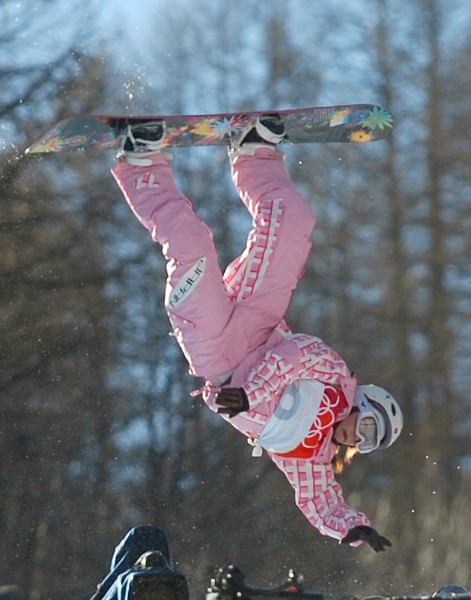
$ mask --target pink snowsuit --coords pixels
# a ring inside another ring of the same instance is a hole
[[[221,273],[211,232],[195,213],[190,202],[177,188],[172,172],[164,155],[151,155],[152,166],[135,166],[119,161],[112,172],[135,216],[162,247],[167,266],[165,305],[175,336],[190,366],[190,373],[207,379],[202,395],[209,408],[216,411],[215,398],[220,386],[243,387],[248,396],[250,409],[226,420],[250,439],[253,445],[257,444],[290,384],[322,382],[316,413],[311,414],[306,439],[299,445],[300,451],[282,452],[268,451],[270,458],[286,476],[295,491],[296,503],[310,522],[323,534],[342,539],[353,526],[370,524],[368,518],[345,503],[340,486],[335,480],[332,463],[336,448],[332,440],[334,423],[344,419],[351,411],[356,383],[343,360],[318,338],[303,334],[292,334],[284,322],[284,316],[309,254],[315,221],[310,207],[296,189],[283,163],[282,155],[269,147],[252,148],[248,145],[230,156],[232,178],[240,198],[253,218],[253,227],[249,234],[244,252]]]

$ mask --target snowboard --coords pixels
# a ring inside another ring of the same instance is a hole
[[[281,143],[332,143],[368,142],[385,138],[392,129],[393,119],[388,110],[372,104],[348,104],[344,105],[268,111],[212,114],[202,115],[155,115],[137,116],[115,115],[86,115],[68,118],[61,121],[28,148],[25,153],[42,153],[116,149],[122,145],[128,126],[151,121],[162,121],[166,130],[162,147],[220,146],[229,145],[232,138],[243,128],[255,123],[258,117],[269,115],[278,116],[283,121],[288,138]]]

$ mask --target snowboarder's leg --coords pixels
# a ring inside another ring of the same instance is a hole
[[[241,256],[230,264],[223,276],[230,296],[237,302],[232,320],[236,327],[248,327],[252,332],[251,346],[258,343],[270,333],[283,318],[289,304],[291,296],[300,278],[311,247],[311,236],[316,221],[309,205],[296,189],[284,165],[283,156],[271,147],[258,147],[254,150],[248,144],[230,155],[233,181],[241,199],[253,217],[253,227],[248,237],[246,249]]]
[[[161,244],[163,253],[167,263],[167,282],[165,298],[165,306],[176,338],[190,366],[190,372],[195,375],[211,378],[223,374],[234,368],[231,348],[225,337],[225,328],[231,317],[234,305],[229,299],[223,281],[211,232],[195,213],[190,202],[177,188],[172,172],[164,155],[159,154],[152,156],[151,166],[137,166],[118,161],[112,172],[135,216],[149,232],[153,240]],[[231,342],[237,347],[237,335]]]

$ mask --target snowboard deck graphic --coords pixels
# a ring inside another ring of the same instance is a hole
[[[372,104],[349,104],[336,106],[266,111],[210,114],[206,115],[156,115],[137,116],[115,115],[86,115],[68,118],[61,121],[28,148],[26,153],[41,153],[82,151],[90,149],[106,150],[120,148],[124,139],[128,125],[134,125],[152,121],[162,121],[165,125],[165,136],[162,148],[219,145],[229,145],[232,137],[249,124],[254,124],[259,116],[276,115],[283,121],[287,137],[282,143],[286,144],[311,143],[362,143],[382,139],[388,135],[393,125],[393,119],[388,110]]]

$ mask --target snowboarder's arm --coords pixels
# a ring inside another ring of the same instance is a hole
[[[349,506],[344,500],[341,487],[335,480],[333,470],[330,465],[316,465],[309,461],[285,459],[272,454],[272,459],[275,463],[285,474],[295,491],[295,497],[297,505],[312,525],[321,533],[339,540],[343,539],[352,528],[364,525],[371,525],[368,517]],[[352,545],[360,545],[361,541],[356,540]]]

